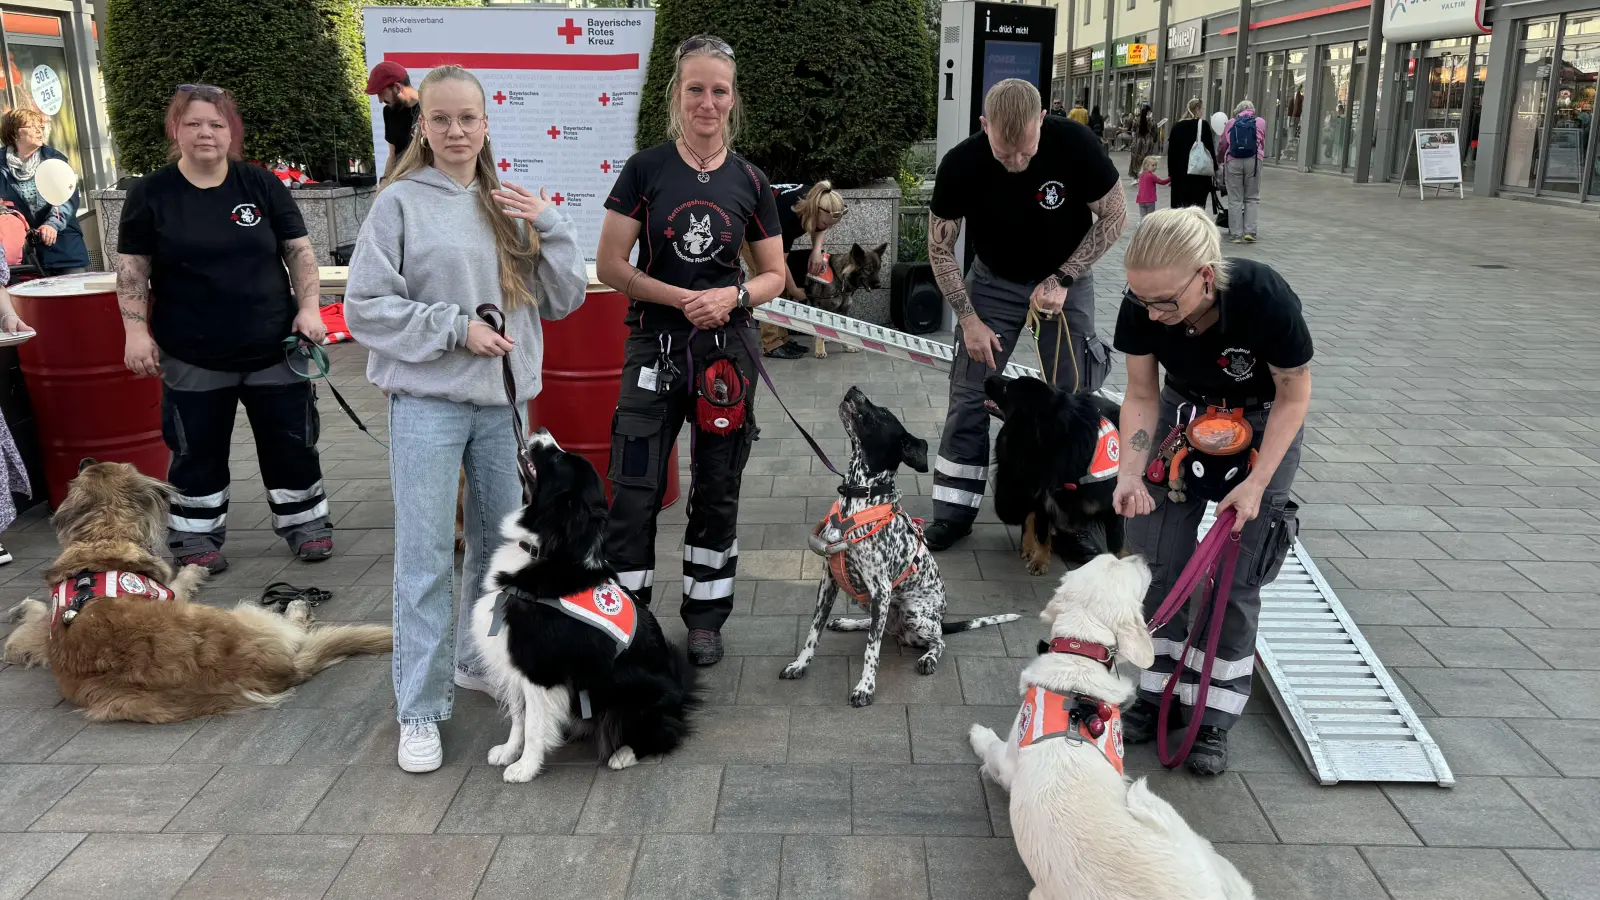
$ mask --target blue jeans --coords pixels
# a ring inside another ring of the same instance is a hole
[[[409,724],[444,721],[451,715],[454,694],[453,669],[474,675],[478,671],[469,631],[472,605],[480,595],[493,553],[500,543],[500,523],[521,506],[521,490],[516,471],[516,446],[509,406],[482,407],[439,399],[394,394],[389,401],[391,479],[395,503],[394,624],[393,675],[399,722]],[[464,511],[466,546],[458,607],[453,552],[458,475],[464,464],[466,476]]]

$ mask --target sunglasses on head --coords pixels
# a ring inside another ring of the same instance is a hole
[[[194,93],[201,96],[220,96],[229,93],[224,89],[215,85],[203,84],[181,84],[177,86],[177,91],[181,93]]]
[[[708,35],[699,35],[687,39],[680,44],[676,52],[676,58],[681,59],[685,54],[701,50],[711,50],[722,54],[731,59],[735,56],[733,49],[728,43],[717,37]]]

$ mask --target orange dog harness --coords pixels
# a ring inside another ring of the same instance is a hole
[[[1097,442],[1094,455],[1090,464],[1088,473],[1076,482],[1069,482],[1063,486],[1069,490],[1074,490],[1079,486],[1109,480],[1117,476],[1120,458],[1120,441],[1117,427],[1106,418],[1102,417],[1097,435]]]
[[[112,570],[104,572],[81,571],[69,581],[58,583],[52,587],[52,610],[51,629],[61,624],[70,624],[86,602],[96,598],[125,596],[159,600],[172,600],[175,595],[169,588],[147,576],[135,573]]]
[[[813,530],[808,541],[813,551],[828,558],[829,571],[834,583],[864,609],[869,608],[870,594],[856,585],[849,576],[846,563],[848,547],[881,531],[899,512],[898,504],[880,504],[869,507],[849,516],[842,515],[842,501],[835,501],[828,514]],[[918,571],[914,558],[892,583],[892,587],[897,587]],[[919,551],[915,556],[920,556],[920,520],[913,519],[913,525],[918,528]]]
[[[1124,770],[1124,747],[1119,709],[1114,705],[1083,696],[1058,694],[1032,684],[1026,692],[1019,714],[1018,733],[1019,749],[1025,750],[1043,741],[1058,738],[1094,745],[1121,776]]]

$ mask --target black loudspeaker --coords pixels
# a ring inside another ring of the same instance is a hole
[[[944,299],[934,279],[930,264],[926,262],[897,263],[891,269],[890,303],[891,321],[898,330],[913,334],[926,334],[938,330],[942,317]]]

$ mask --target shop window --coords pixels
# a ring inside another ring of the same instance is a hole
[[[1580,192],[1592,137],[1597,82],[1600,78],[1600,14],[1569,15],[1553,74],[1555,81],[1553,102],[1549,111],[1550,128],[1541,193],[1576,195]]]
[[[62,19],[56,16],[28,14],[6,11],[0,14],[0,26],[3,26],[7,59],[4,74],[6,90],[0,94],[0,106],[9,111],[13,106],[38,110],[50,120],[46,143],[63,153],[76,171],[83,171],[73,82],[63,39]]]
[[[1529,22],[1524,25],[1513,77],[1514,89],[1511,114],[1508,125],[1506,157],[1502,180],[1507,187],[1534,189],[1544,156],[1543,133],[1555,52],[1556,19],[1552,19]]]

